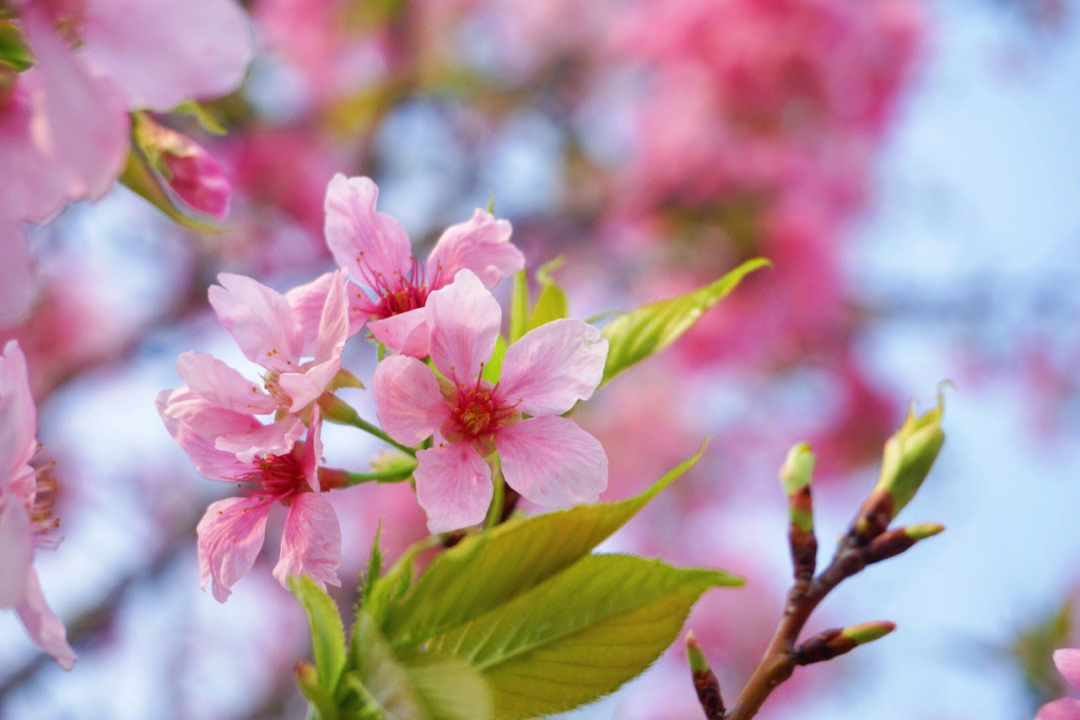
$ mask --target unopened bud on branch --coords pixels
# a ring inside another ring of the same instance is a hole
[[[133,134],[136,142],[152,168],[161,176],[177,198],[194,210],[221,220],[227,215],[232,191],[232,186],[221,166],[205,149],[183,134],[159,124],[144,114],[136,114],[133,120]]]
[[[895,624],[888,621],[874,621],[840,629],[838,628],[827,630],[798,645],[792,652],[793,661],[798,665],[807,665],[828,660],[844,654],[863,644],[879,639],[895,630]]]
[[[692,632],[686,638],[687,654],[695,690],[707,720],[721,720],[725,712],[720,692],[719,684]]]
[[[779,474],[785,492],[787,496],[790,522],[788,535],[796,580],[808,581],[813,575],[816,563],[817,542],[813,530],[813,512],[811,486],[815,457],[806,443],[800,443],[790,450]]]
[[[909,526],[886,531],[873,540],[866,548],[866,563],[870,564],[893,557],[907,550],[919,541],[938,534],[946,529],[943,525],[936,523],[920,523]]]
[[[872,493],[864,503],[854,529],[857,535],[864,540],[870,540],[883,532],[892,520],[914,496],[927,476],[944,442],[941,420],[944,408],[942,395],[939,390],[937,407],[917,417],[911,409],[899,430],[886,441],[880,478]]]

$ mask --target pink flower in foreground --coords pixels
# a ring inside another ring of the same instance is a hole
[[[47,606],[32,563],[35,547],[53,546],[59,541],[55,533],[58,521],[51,517],[52,501],[51,482],[31,467],[28,462],[36,451],[36,410],[30,393],[24,356],[17,343],[9,341],[0,357],[0,607],[14,609],[34,642],[51,655],[66,669],[71,669],[76,657],[66,638],[66,632],[60,620]]]
[[[232,334],[246,357],[266,369],[263,389],[211,355],[188,351],[177,360],[177,372],[186,383],[189,392],[221,410],[256,415],[275,413],[276,420],[269,424],[241,425],[216,435],[215,449],[235,454],[241,462],[250,462],[257,456],[287,454],[305,430],[304,420],[316,400],[327,390],[341,368],[341,352],[349,332],[344,274],[336,271],[294,291],[296,298],[310,295],[313,286],[324,302],[319,308],[293,306],[287,297],[246,276],[219,274],[220,286],[211,286],[208,297],[223,326]]]
[[[428,299],[431,360],[446,380],[440,381],[428,366],[407,355],[392,356],[379,364],[372,379],[378,418],[386,432],[398,442],[413,446],[434,435],[435,447],[417,452],[418,466],[414,474],[418,501],[427,514],[430,531],[441,532],[481,522],[493,493],[490,469],[484,458],[497,450],[506,482],[529,501],[548,507],[596,500],[607,484],[607,458],[599,441],[562,415],[580,399],[589,398],[601,380],[608,347],[597,328],[577,319],[561,319],[532,330],[508,348],[502,362],[501,378],[494,386],[480,378],[483,367],[494,349],[501,322],[501,308],[478,277],[469,270],[460,270],[452,284],[432,293]]]
[[[1080,720],[1080,700],[1072,698],[1062,698],[1046,704],[1039,711],[1036,720]],[[1080,649],[1058,649],[1053,654],[1053,659],[1059,671],[1074,687],[1080,689]]]
[[[368,325],[375,337],[389,348],[414,357],[425,357],[429,354],[425,306],[431,293],[449,284],[460,269],[470,269],[485,287],[491,290],[501,279],[525,267],[523,254],[509,240],[511,229],[508,221],[496,219],[490,214],[478,208],[470,220],[447,228],[432,250],[424,267],[413,257],[409,238],[398,220],[375,210],[378,190],[374,182],[366,177],[349,178],[337,173],[327,188],[325,232],[328,245],[336,261],[359,287],[350,297],[353,309],[371,318]]]
[[[157,401],[158,412],[174,440],[187,452],[198,472],[209,479],[240,483],[244,496],[212,502],[197,527],[201,587],[212,581],[213,596],[223,603],[231,593],[230,587],[251,569],[264,541],[267,518],[275,502],[289,507],[274,575],[283,585],[289,574],[305,574],[321,584],[340,585],[336,573],[341,561],[341,533],[336,515],[328,502],[322,497],[317,465],[322,449],[320,438],[321,423],[317,407],[313,411],[306,441],[297,442],[286,452],[245,461],[214,446],[220,436],[238,436],[258,432],[263,426],[254,416],[217,405],[185,387],[160,392]]]
[[[129,145],[127,111],[134,109],[168,111],[184,100],[219,96],[239,86],[254,49],[243,11],[231,0],[72,0],[48,2],[26,0],[6,3],[14,15],[10,22],[20,36],[34,64],[18,74],[0,64],[0,178],[19,177],[19,182],[0,182],[0,251],[14,251],[15,262],[0,267],[0,324],[15,321],[30,307],[33,287],[28,281],[30,266],[20,223],[48,221],[70,200],[101,197],[123,169]]]

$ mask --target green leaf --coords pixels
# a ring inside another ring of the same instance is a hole
[[[378,629],[375,619],[362,610],[357,615],[350,646],[350,662],[353,667],[345,676],[342,687],[345,716],[369,718],[380,720],[490,720],[493,716],[493,701],[490,686],[479,671],[458,660],[428,653],[405,664],[395,657],[389,645]]]
[[[610,343],[602,383],[606,382],[619,373],[649,356],[666,348],[694,325],[704,312],[714,305],[736,287],[743,277],[753,271],[770,264],[767,260],[759,258],[744,263],[714,282],[689,293],[650,304],[620,315],[603,329],[603,334]]]
[[[537,271],[536,276],[542,287],[540,294],[530,313],[526,327],[526,331],[530,330],[555,320],[564,318],[568,316],[568,301],[564,291],[551,277],[550,273],[554,271],[565,262],[561,256],[544,265]]]
[[[296,672],[297,676],[297,682],[302,692],[311,704],[313,716],[318,720],[337,720],[340,716],[336,703],[329,692],[319,684],[315,668],[309,663],[298,663]]]
[[[644,670],[668,647],[678,634],[693,602],[709,587],[741,584],[738,578],[716,570],[677,568],[658,561],[626,555],[588,555],[520,596],[463,625],[429,640],[429,651],[452,655],[483,671],[495,691],[496,715],[503,720],[533,717],[567,710],[609,693]]]
[[[585,555],[629,520],[652,498],[696,463],[704,453],[704,444],[699,452],[670,471],[645,492],[621,502],[581,505],[565,510],[530,517],[513,519],[465,540],[436,557],[409,592],[399,599],[393,599],[389,584],[399,588],[405,565],[400,559],[381,581],[374,593],[375,610],[382,619],[381,626],[385,635],[396,649],[412,649],[425,640],[469,621],[507,602],[567,567]],[[412,558],[424,548],[415,546],[409,552]]]
[[[410,683],[404,669],[394,656],[385,640],[379,632],[374,619],[367,613],[362,611],[357,614],[352,631],[349,655],[351,669],[343,678],[342,691],[353,696],[343,698],[347,717],[377,718],[381,720],[431,720],[428,711]]]
[[[186,227],[203,232],[214,233],[222,231],[222,227],[197,220],[178,208],[158,177],[147,163],[138,150],[132,147],[129,152],[127,162],[119,180],[123,184],[156,207],[171,219]]]
[[[377,527],[376,533],[369,557],[368,567],[364,578],[361,597],[361,604],[367,604],[370,600],[375,586],[381,574],[382,558],[381,548],[379,543],[381,532],[381,519]]]
[[[430,710],[433,720],[484,720],[494,717],[494,701],[491,685],[479,671],[455,658],[424,656],[415,660],[415,664],[405,666],[406,676],[417,694]]]
[[[22,72],[33,66],[34,60],[30,53],[19,29],[12,21],[0,20],[0,64],[6,65],[16,72]]]
[[[510,315],[509,339],[511,343],[520,338],[527,330],[530,301],[530,295],[526,270],[521,270],[514,275]]]
[[[301,603],[308,617],[313,647],[313,653],[319,684],[332,694],[336,689],[346,664],[346,651],[344,629],[337,607],[331,598],[312,580],[305,576],[290,575],[288,579],[289,589]]]

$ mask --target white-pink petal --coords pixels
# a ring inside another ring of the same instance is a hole
[[[567,418],[550,416],[531,418],[499,429],[496,434],[496,442],[503,474],[507,483],[529,501],[547,507],[556,507],[596,501],[607,485],[608,463],[606,455],[599,441]]]
[[[246,16],[234,0],[83,0],[84,16],[77,29],[86,59],[106,72],[125,92],[130,107],[167,111],[184,100],[211,98],[227,94],[239,86],[254,52],[254,43]]]
[[[303,342],[302,356],[316,356],[320,333],[320,328],[330,290],[337,281],[338,271],[325,273],[315,280],[287,291],[285,295],[301,327]],[[368,316],[346,298],[348,317],[348,328],[346,339],[356,334],[363,326]]]
[[[1065,648],[1053,651],[1053,660],[1058,670],[1075,688],[1080,689],[1080,649]]]
[[[35,450],[36,420],[36,409],[30,392],[25,357],[17,341],[11,340],[6,343],[0,359],[0,499],[10,478],[29,462]]]
[[[306,442],[303,448],[303,453],[301,457],[301,467],[309,486],[317,493],[321,490],[318,475],[318,463],[322,460],[323,448],[321,437],[321,418],[318,406],[313,408],[311,421]]]
[[[226,481],[236,481],[251,473],[254,467],[248,462],[241,462],[234,453],[217,449],[214,442],[223,435],[239,435],[262,428],[262,424],[253,416],[225,409],[182,387],[175,390],[164,390],[158,395],[156,403],[159,414],[168,431],[175,441],[189,456],[198,473],[210,479]]]
[[[374,336],[388,348],[402,354],[417,358],[426,358],[429,353],[429,339],[430,331],[427,323],[428,311],[426,307],[421,307],[378,320],[369,321],[368,326]]]
[[[0,478],[0,608],[12,608],[23,600],[26,595],[33,553],[30,520],[26,510],[20,498],[12,493],[3,491],[2,484],[7,482],[6,478]]]
[[[397,285],[409,270],[412,259],[411,245],[406,232],[397,220],[375,209],[378,193],[375,183],[367,177],[347,178],[338,172],[330,181],[325,200],[325,233],[328,246],[337,263],[345,269],[354,282],[369,287],[374,283]]]
[[[336,572],[341,563],[341,532],[337,517],[329,502],[317,492],[304,492],[293,498],[282,536],[279,560],[273,571],[273,576],[285,585],[289,574],[306,575],[319,584],[341,585]]]
[[[266,522],[274,500],[263,500],[253,497],[227,498],[210,504],[197,527],[201,587],[205,589],[208,582],[212,582],[212,593],[219,602],[224,602],[231,593],[230,587],[251,569],[264,541]]]
[[[558,415],[569,411],[577,401],[589,398],[601,381],[609,344],[597,328],[577,319],[559,319],[531,330],[508,348],[503,360],[501,376],[495,392],[498,396],[524,413],[532,415]]]
[[[316,363],[322,363],[332,359],[340,359],[343,347],[350,335],[349,311],[346,287],[347,281],[344,271],[338,271],[333,275],[318,326],[318,333],[315,344],[313,356]]]
[[[23,319],[32,307],[35,296],[35,282],[29,250],[26,241],[17,222],[8,217],[0,216],[0,257],[4,257],[4,262],[0,264],[0,327],[11,326]]]
[[[339,370],[341,364],[340,356],[297,373],[283,373],[279,378],[279,384],[292,401],[288,411],[292,413],[298,413],[320,397],[324,392]]]
[[[438,382],[430,368],[414,358],[402,355],[395,355],[385,359],[377,366],[373,376],[372,389],[376,403],[376,414],[381,426],[395,440],[406,445],[413,446],[433,435],[450,416],[450,412],[440,391]]]
[[[497,301],[470,270],[460,270],[450,285],[431,293],[427,301],[431,359],[440,372],[459,384],[473,383],[493,353],[501,322],[501,309]]]
[[[462,442],[445,445],[417,452],[418,465],[414,475],[418,502],[427,514],[429,530],[433,533],[449,531],[473,525],[483,521],[493,494],[490,469],[471,444]]]
[[[0,178],[19,178],[19,182],[0,182],[0,217],[7,221],[46,221],[59,212],[68,201],[88,197],[94,199],[101,197],[120,173],[126,160],[129,141],[126,107],[119,92],[100,75],[90,72],[32,3],[22,10],[20,21],[36,62],[30,70],[16,76],[14,85],[0,109]]]
[[[72,669],[76,660],[76,655],[66,640],[66,631],[60,619],[48,606],[41,590],[36,571],[29,569],[25,597],[16,607],[16,612],[27,632],[37,645],[54,658],[60,666],[66,670]]]
[[[227,433],[218,436],[214,444],[216,450],[234,454],[241,463],[253,463],[256,457],[272,455],[284,455],[292,451],[296,441],[303,436],[306,429],[302,420],[294,416],[288,416],[277,421],[242,432]]]
[[[234,337],[246,357],[264,367],[282,372],[298,370],[304,340],[299,324],[286,298],[270,288],[249,277],[226,273],[218,275],[219,286],[211,286],[208,291],[209,301],[226,330]]]
[[[1072,698],[1062,698],[1043,705],[1036,716],[1035,720],[1080,720],[1080,701]]]
[[[427,263],[427,278],[438,287],[448,284],[461,269],[470,269],[489,290],[504,278],[524,268],[524,256],[518,248],[509,242],[512,227],[508,221],[494,218],[491,214],[481,209],[476,209],[472,218],[468,221],[453,225],[446,229],[430,253]]]
[[[273,412],[277,407],[277,402],[253,382],[225,363],[207,354],[188,351],[181,354],[177,361],[176,370],[191,391],[222,407],[242,413],[265,414]]]

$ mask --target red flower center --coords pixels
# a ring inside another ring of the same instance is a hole
[[[414,257],[407,274],[396,273],[393,277],[388,278],[380,273],[365,273],[362,279],[376,296],[374,300],[362,291],[357,292],[358,305],[366,313],[375,319],[383,319],[425,306],[428,297],[432,291],[440,286],[441,272],[438,268],[430,281],[425,276],[425,270]]]
[[[476,385],[471,387],[458,386],[448,401],[451,408],[451,417],[440,430],[444,437],[451,442],[466,440],[479,442],[483,445],[489,445],[495,431],[520,419],[520,414],[513,406],[505,404],[495,397],[491,384],[479,378]]]
[[[261,497],[266,496],[281,498],[312,490],[309,484],[300,459],[302,455],[304,442],[297,442],[292,452],[286,455],[272,456],[256,459],[258,468],[243,478],[243,482],[252,483],[256,488],[241,488],[248,494]]]

